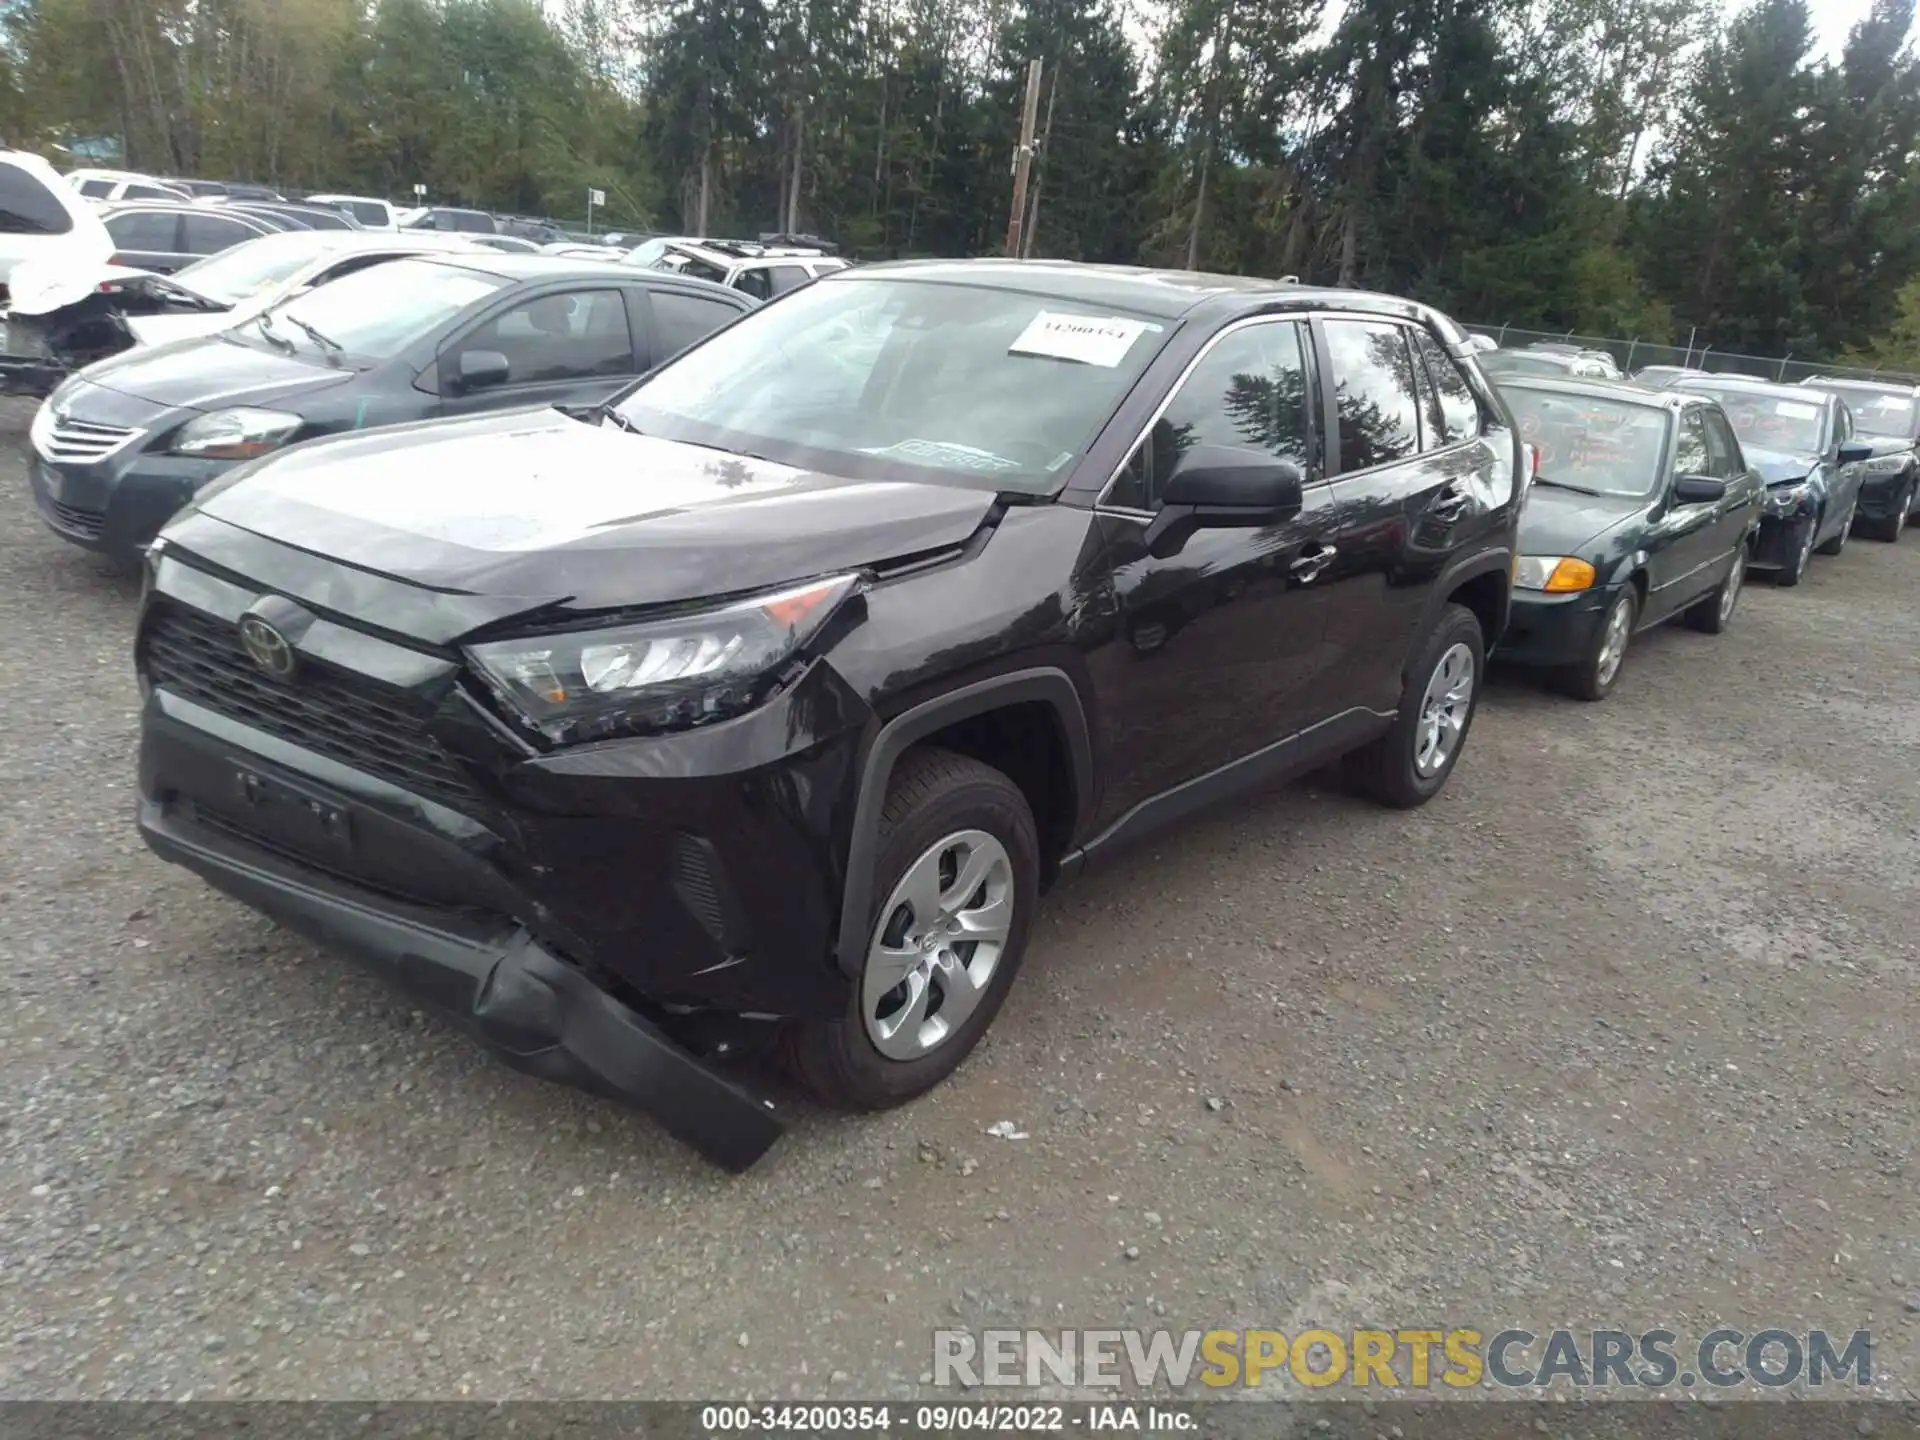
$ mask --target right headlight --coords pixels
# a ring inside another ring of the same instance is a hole
[[[175,436],[170,447],[174,454],[214,459],[249,459],[258,457],[284,444],[304,424],[301,416],[289,413],[248,407],[238,407],[202,415],[184,425]]]
[[[855,589],[859,576],[845,573],[721,606],[632,625],[488,642],[467,648],[468,659],[501,699],[551,742],[566,744],[630,734],[682,729],[739,714],[759,703],[785,665]]]
[[[1596,573],[1592,564],[1576,557],[1560,556],[1521,556],[1515,563],[1513,577],[1514,588],[1552,593],[1575,593],[1589,589],[1595,583]]]

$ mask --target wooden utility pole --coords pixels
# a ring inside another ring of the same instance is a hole
[[[1023,223],[1026,211],[1028,182],[1034,150],[1034,143],[1042,69],[1041,59],[1030,60],[1025,96],[1020,144],[1015,153],[1012,202],[1005,251],[1007,258],[1020,257]]]

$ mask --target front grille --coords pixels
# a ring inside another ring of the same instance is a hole
[[[56,528],[77,538],[90,540],[99,538],[104,522],[104,516],[102,512],[64,504],[58,501],[48,500],[49,517]]]
[[[309,664],[290,682],[276,682],[256,667],[241,645],[235,625],[168,602],[156,602],[140,643],[149,680],[156,686],[274,736],[454,808],[473,814],[484,808],[476,789],[427,729],[432,707],[399,690],[362,676]]]
[[[139,434],[135,429],[77,420],[71,417],[55,418],[44,405],[31,428],[34,445],[46,459],[57,462],[86,463],[103,458]]]

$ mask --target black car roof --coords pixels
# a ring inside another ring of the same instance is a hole
[[[486,274],[511,282],[577,279],[606,279],[628,284],[640,279],[649,285],[658,284],[723,296],[736,301],[744,299],[738,292],[712,282],[634,267],[617,261],[529,253],[497,251],[477,244],[472,250],[436,251],[405,257],[408,261],[457,267]]]
[[[1298,310],[1337,309],[1428,321],[1440,318],[1437,311],[1402,298],[1367,291],[1303,286],[1289,280],[1048,260],[903,260],[853,267],[824,278],[821,283],[851,283],[877,277],[986,287],[1092,305],[1114,305],[1143,314],[1179,319],[1203,309],[1228,315],[1281,308]]]
[[[1711,396],[1666,389],[1654,390],[1627,382],[1572,377],[1516,375],[1499,379],[1496,384],[1503,393],[1517,389],[1530,389],[1554,393],[1603,399],[1657,409],[1674,410],[1715,403]]]

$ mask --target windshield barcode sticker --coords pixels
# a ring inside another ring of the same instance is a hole
[[[1140,320],[1061,313],[1041,310],[1009,347],[1009,354],[1023,354],[1073,361],[1108,368],[1118,367],[1139,335],[1162,327]]]

